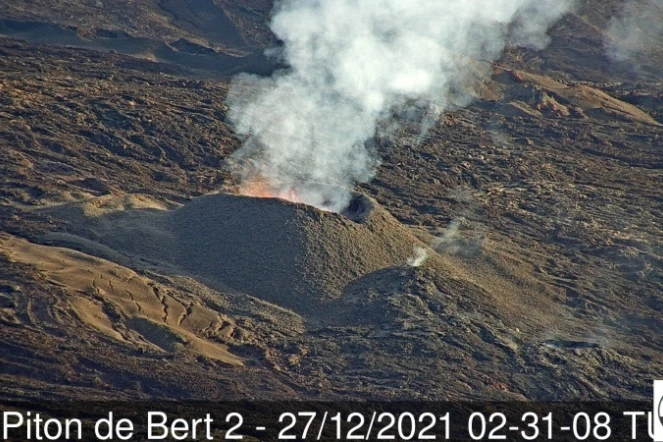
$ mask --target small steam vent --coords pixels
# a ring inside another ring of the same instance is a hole
[[[356,192],[352,194],[352,199],[348,205],[341,213],[342,215],[351,220],[358,223],[363,223],[368,217],[371,212],[374,208],[374,203],[364,195]]]

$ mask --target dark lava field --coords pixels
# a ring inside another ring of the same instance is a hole
[[[649,399],[652,380],[662,376],[663,354],[663,32],[625,43],[613,31],[616,17],[639,2],[584,0],[550,30],[551,44],[542,51],[511,47],[477,79],[471,104],[444,112],[422,140],[407,126],[374,142],[382,161],[372,182],[358,186],[352,217],[278,199],[251,198],[225,193],[232,182],[227,159],[241,145],[227,121],[226,97],[231,76],[241,71],[267,75],[278,67],[263,51],[279,43],[267,27],[271,5],[267,0],[23,0],[0,0],[0,397],[7,399],[409,399],[572,400]],[[425,251],[428,259],[413,266],[415,251]]]

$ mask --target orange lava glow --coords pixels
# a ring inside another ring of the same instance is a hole
[[[302,202],[292,187],[287,187],[279,188],[269,184],[265,181],[261,179],[254,179],[242,184],[239,189],[239,193],[243,195],[258,198],[277,198],[295,202]]]

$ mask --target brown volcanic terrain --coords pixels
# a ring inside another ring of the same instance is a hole
[[[383,162],[374,181],[358,190],[374,200],[366,218],[354,219],[279,200],[249,199],[216,192],[229,182],[224,161],[239,146],[225,122],[227,74],[240,70],[269,70],[271,65],[259,53],[273,41],[264,24],[269,5],[257,1],[2,2],[0,56],[0,394],[4,397],[150,398],[492,398],[562,399],[649,398],[652,378],[661,378],[663,313],[663,94],[660,70],[663,60],[654,47],[620,63],[605,56],[606,28],[622,3],[586,1],[552,30],[553,42],[544,52],[510,49],[477,89],[476,100],[469,107],[444,114],[420,146],[407,126],[393,138],[376,140]],[[417,247],[427,250],[428,259],[420,268],[406,265]]]

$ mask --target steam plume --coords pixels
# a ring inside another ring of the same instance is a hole
[[[608,54],[617,61],[629,61],[658,50],[663,40],[663,3],[659,0],[628,0],[624,5],[622,12],[611,20],[608,30],[608,38],[605,43]]]
[[[282,0],[275,8],[270,28],[284,43],[281,55],[289,67],[276,73],[270,79],[243,74],[234,79],[229,95],[230,119],[244,143],[234,157],[238,172],[247,180],[257,176],[271,185],[277,194],[284,194],[295,186],[299,201],[338,212],[348,203],[352,185],[370,180],[379,161],[366,143],[383,127],[394,127],[390,124],[378,125],[392,114],[414,103],[434,103],[433,118],[448,107],[453,97],[469,94],[465,76],[471,70],[476,70],[476,60],[491,61],[499,56],[507,42],[540,49],[548,43],[547,28],[571,8],[571,0]],[[422,118],[423,125],[430,125],[430,118]]]
[[[407,265],[413,267],[419,267],[423,265],[428,257],[428,253],[426,249],[421,247],[414,247],[414,253],[411,257],[407,259]]]

